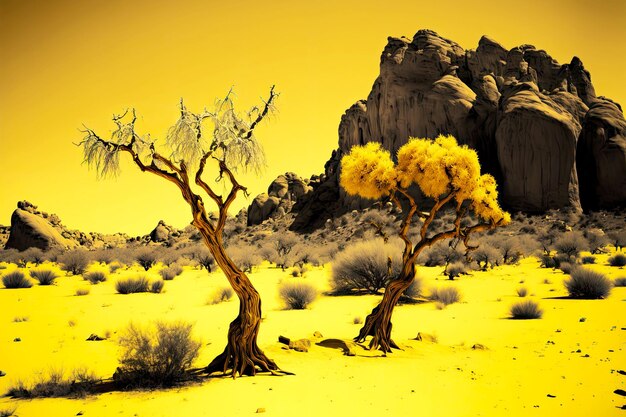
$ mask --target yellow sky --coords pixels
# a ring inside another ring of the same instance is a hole
[[[412,36],[420,28],[430,28],[468,48],[475,48],[482,33],[490,35],[508,48],[527,42],[546,50],[562,64],[577,54],[591,72],[597,93],[626,104],[626,84],[623,76],[626,66],[626,2],[619,0],[600,2],[578,0],[550,2],[530,0],[521,3],[496,1],[332,1],[161,1],[68,1],[0,0],[0,224],[8,224],[17,200],[27,199],[46,211],[59,214],[67,226],[87,231],[145,234],[161,219],[180,228],[189,223],[190,213],[174,186],[125,164],[120,178],[99,181],[81,162],[81,151],[71,144],[81,139],[78,130],[83,123],[106,135],[111,131],[110,116],[132,106],[139,113],[138,129],[160,139],[176,118],[179,97],[184,97],[190,108],[208,106],[234,84],[241,105],[250,105],[274,83],[281,94],[278,103],[280,114],[257,131],[268,156],[268,167],[262,178],[246,176],[241,180],[255,196],[279,174],[290,170],[307,177],[320,172],[337,142],[337,128],[342,112],[358,99],[366,97],[378,72],[379,56],[388,36]],[[234,207],[238,209],[250,203],[240,196]]]

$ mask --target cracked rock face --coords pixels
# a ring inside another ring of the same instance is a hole
[[[564,208],[580,209],[609,208],[626,204],[626,145],[624,116],[619,105],[603,97],[597,97],[590,75],[579,58],[573,57],[570,63],[561,65],[546,52],[531,45],[521,45],[508,50],[493,39],[483,35],[476,49],[468,50],[430,30],[419,30],[412,39],[390,37],[381,55],[380,72],[366,100],[359,100],[345,112],[340,121],[338,150],[326,165],[327,181],[333,181],[339,197],[339,206],[344,209],[371,204],[348,196],[340,189],[335,175],[342,155],[348,153],[352,146],[378,141],[394,155],[409,137],[435,137],[440,134],[453,134],[459,142],[477,150],[483,170],[494,175],[498,181],[503,204],[507,209],[534,212]]]

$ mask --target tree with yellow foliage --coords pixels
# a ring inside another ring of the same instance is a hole
[[[408,201],[409,207],[400,226],[399,235],[404,242],[403,265],[400,274],[388,283],[381,301],[368,316],[355,341],[363,343],[368,336],[373,336],[369,345],[370,349],[379,348],[386,353],[398,347],[391,338],[391,317],[398,300],[415,279],[415,262],[422,250],[443,239],[453,239],[452,244],[463,243],[467,249],[471,249],[469,241],[470,234],[510,223],[510,215],[499,207],[495,179],[489,174],[480,175],[480,166],[476,152],[466,146],[459,146],[453,136],[439,136],[435,140],[412,138],[398,150],[397,163],[393,161],[389,152],[383,149],[379,143],[371,142],[363,146],[355,146],[341,161],[340,184],[349,194],[371,199],[390,198],[399,208],[401,198]],[[427,234],[429,227],[439,211],[449,203],[455,207],[456,216],[449,229],[432,235]],[[415,200],[407,190],[412,184],[417,184],[425,196],[434,200],[434,206],[427,212],[420,211]],[[408,235],[412,220],[417,214],[422,220],[418,241],[414,245]],[[467,225],[462,221],[470,211],[476,215],[476,220]]]

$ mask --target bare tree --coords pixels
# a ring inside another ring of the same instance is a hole
[[[102,177],[118,174],[120,154],[127,153],[141,171],[156,175],[175,185],[191,209],[192,219],[191,224],[197,228],[203,240],[240,300],[239,314],[230,324],[226,349],[206,367],[206,373],[221,372],[225,375],[230,373],[234,379],[238,375],[255,375],[259,370],[275,374],[285,374],[257,345],[257,337],[261,320],[261,300],[259,294],[243,271],[239,269],[225,251],[223,241],[223,234],[229,208],[240,191],[246,194],[246,188],[237,181],[235,174],[241,170],[252,170],[257,172],[264,167],[264,154],[254,134],[256,127],[273,111],[277,94],[272,86],[267,99],[263,100],[262,106],[254,108],[242,115],[235,110],[232,88],[224,99],[216,100],[214,110],[195,113],[187,109],[181,99],[180,106],[180,117],[168,131],[163,150],[170,155],[165,157],[157,148],[157,143],[148,135],[139,135],[135,129],[136,115],[134,110],[112,118],[116,128],[109,139],[104,139],[88,128],[82,131],[85,135],[79,145],[83,147],[84,161]],[[217,217],[212,217],[206,210],[203,198],[195,191],[198,187],[218,207]],[[208,165],[218,173],[214,185],[206,182],[203,176]],[[225,197],[215,191],[218,185],[225,187],[228,191]],[[212,122],[212,130],[205,125]]]

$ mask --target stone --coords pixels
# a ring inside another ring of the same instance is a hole
[[[477,343],[478,344],[474,344],[472,347],[473,350],[488,350],[488,348],[484,345]]]
[[[350,340],[334,339],[325,339],[316,343],[319,346],[337,349],[341,349],[344,355],[349,356],[356,356],[356,350],[357,344]]]
[[[102,341],[106,339],[99,336],[96,334],[92,333],[86,340],[87,341]]]
[[[582,130],[578,139],[577,150],[577,167],[579,176],[581,201],[584,210],[593,210],[604,209],[626,205],[626,121],[620,108],[614,103],[608,100],[597,100],[591,105],[582,122]]]
[[[152,242],[164,242],[168,240],[173,230],[169,225],[168,227],[162,219],[152,231],[149,236]]]
[[[10,234],[4,249],[16,249],[22,251],[32,247],[48,250],[54,248],[66,249],[76,247],[77,243],[62,236],[57,229],[44,218],[18,207],[13,213],[11,217],[11,223]]]
[[[433,335],[421,332],[419,332],[414,340],[426,342],[437,343],[437,337]]]
[[[298,339],[300,340],[293,341],[289,344],[289,348],[298,352],[308,352],[309,348],[310,348],[311,344],[310,340],[306,339]]]
[[[248,226],[259,224],[268,219],[280,203],[280,198],[271,196],[265,193],[263,193],[254,198],[248,209],[247,222]]]

